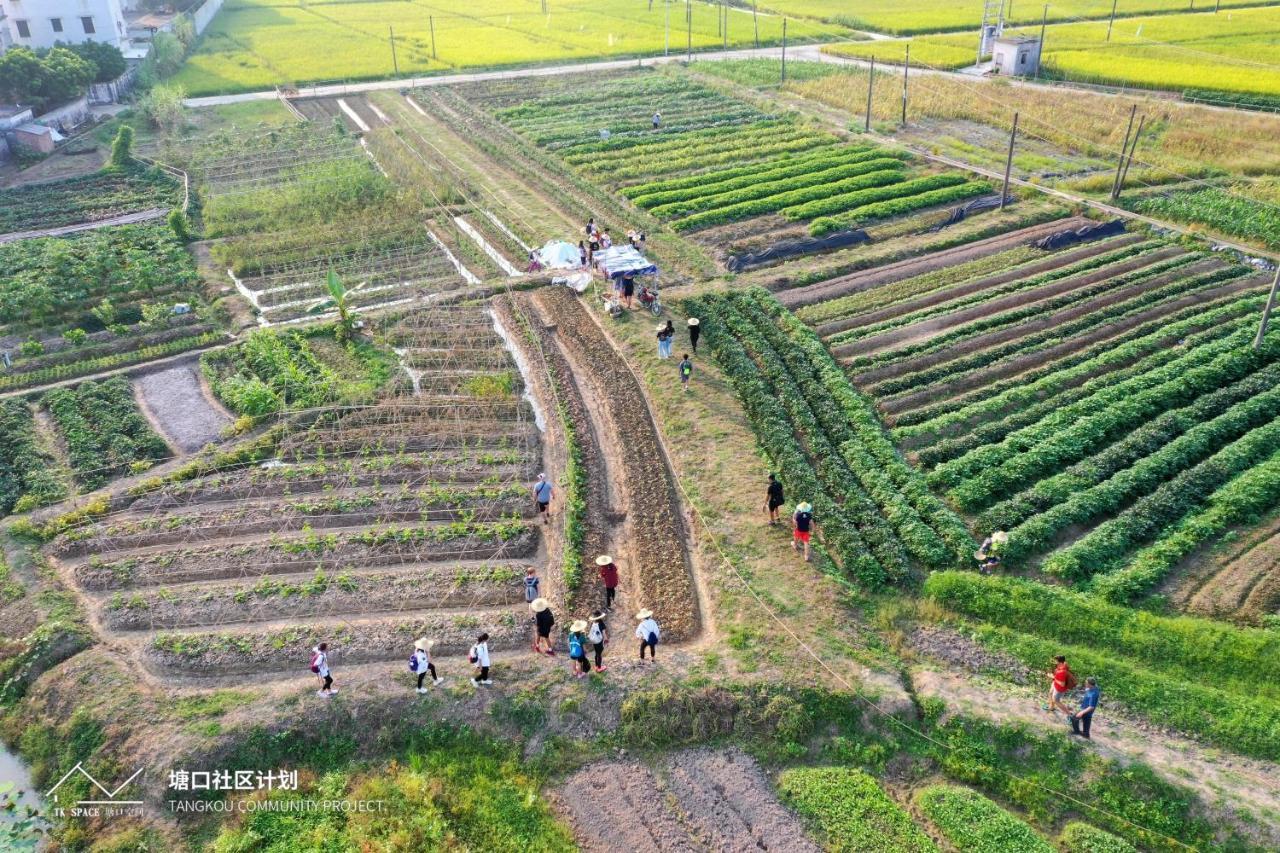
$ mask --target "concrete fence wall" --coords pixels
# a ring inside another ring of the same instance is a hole
[[[222,7],[224,0],[207,0],[192,12],[192,17],[196,34],[201,35],[217,13]]]

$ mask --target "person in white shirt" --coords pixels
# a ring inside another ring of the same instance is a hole
[[[418,639],[415,643],[415,648],[411,661],[411,670],[417,673],[417,692],[423,694],[429,692],[424,686],[425,676],[429,673],[433,680],[433,684],[438,685],[442,683],[444,679],[439,677],[435,666],[430,658],[429,651],[435,642],[424,637]]]
[[[470,652],[469,657],[470,662],[478,668],[478,676],[471,679],[473,685],[491,685],[492,681],[489,677],[491,662],[487,642],[490,636],[486,633],[481,633],[478,637]]]
[[[313,648],[313,653],[311,661],[311,671],[317,675],[322,681],[322,688],[317,691],[317,695],[328,697],[339,691],[332,687],[333,681],[328,663],[327,650],[327,643],[323,642]]]
[[[653,618],[653,614],[651,610],[646,609],[639,612],[636,617],[639,622],[634,635],[641,641],[640,648],[640,660],[644,662],[646,647],[649,652],[651,660],[656,660],[656,646],[660,639],[660,629],[658,624]]]

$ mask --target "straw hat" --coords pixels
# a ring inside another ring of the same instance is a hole
[[[656,327],[656,331],[659,332],[663,331],[667,328],[665,324],[658,324]]]
[[[993,544],[1006,544],[1009,540],[1009,534],[1004,531],[998,531],[993,533],[991,537]]]
[[[607,614],[603,611],[597,610],[591,615],[590,620],[592,622],[600,622],[605,620]]]
[[[807,502],[802,502],[797,505],[796,510],[798,512],[812,512],[812,505]]]
[[[642,621],[652,617],[653,613],[650,609],[644,609],[636,614],[636,619]]]
[[[688,326],[699,326],[699,319],[695,317],[688,318]]]
[[[536,613],[549,609],[550,603],[544,598],[539,597],[530,603],[531,610]]]
[[[596,558],[595,562],[597,566],[604,566],[608,565],[613,562],[612,557],[608,555],[601,555]]]
[[[428,650],[434,646],[435,642],[434,640],[430,640],[425,637],[420,637],[415,642],[415,649]]]
[[[577,633],[587,630],[588,624],[585,620],[576,620],[570,624],[570,632]]]

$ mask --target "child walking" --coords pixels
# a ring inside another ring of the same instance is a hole
[[[609,637],[607,625],[605,621],[607,614],[603,611],[597,609],[590,618],[590,627],[588,633],[588,639],[593,646],[595,667],[597,671],[604,672],[607,668],[603,663],[603,653]]]
[[[490,636],[486,633],[481,633],[477,638],[469,653],[469,660],[478,670],[477,675],[472,677],[471,681],[473,685],[491,685],[490,672],[491,661],[487,642]]]
[[[577,678],[582,678],[589,674],[591,667],[586,655],[586,638],[584,634],[589,624],[583,620],[577,620],[571,623],[568,636],[569,655]]]
[[[658,624],[653,618],[652,610],[646,609],[641,611],[635,616],[639,622],[634,635],[640,640],[640,660],[644,662],[646,649],[648,649],[651,662],[656,660],[656,647],[660,639],[660,629]]]
[[[526,575],[524,581],[526,600],[527,603],[531,603],[538,598],[540,579],[537,574],[537,569],[533,566],[529,566],[526,571]]]
[[[429,672],[435,686],[442,683],[444,679],[439,677],[435,665],[431,660],[429,653],[435,642],[423,637],[415,641],[415,649],[409,663],[410,671],[417,673],[417,693],[424,694],[429,691],[424,686],[424,679]]]
[[[328,697],[338,692],[332,686],[333,680],[329,666],[327,653],[328,647],[327,643],[321,641],[313,650],[310,668],[322,681],[322,688],[317,691],[317,695]]]

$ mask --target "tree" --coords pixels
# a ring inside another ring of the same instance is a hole
[[[185,243],[191,239],[191,234],[189,222],[182,210],[178,208],[174,208],[168,216],[167,221],[176,236]]]
[[[159,77],[167,77],[176,72],[181,65],[185,54],[185,49],[181,41],[174,35],[170,33],[157,33],[152,42],[152,49],[148,59],[154,66]]]
[[[183,103],[186,92],[181,86],[166,84],[157,84],[139,101],[138,108],[152,123],[167,135],[176,134],[183,126],[185,119],[185,110]]]
[[[26,47],[15,47],[0,56],[0,100],[34,106],[38,112],[81,96],[97,73],[97,67],[66,48],[56,47],[39,56]]]
[[[109,161],[111,166],[124,167],[132,162],[131,148],[133,140],[133,128],[128,125],[121,125],[113,142]]]
[[[65,46],[82,58],[94,64],[97,72],[93,82],[104,83],[114,81],[124,74],[127,69],[127,65],[122,53],[117,46],[105,42],[87,41],[83,43]],[[59,43],[59,47],[64,46]]]
[[[308,309],[308,313],[319,314],[333,310],[337,311],[339,321],[335,331],[336,338],[342,342],[348,341],[354,332],[355,315],[351,306],[351,300],[355,293],[367,285],[366,281],[349,290],[334,271],[330,268],[326,280],[326,286],[330,295],[314,304]]]

